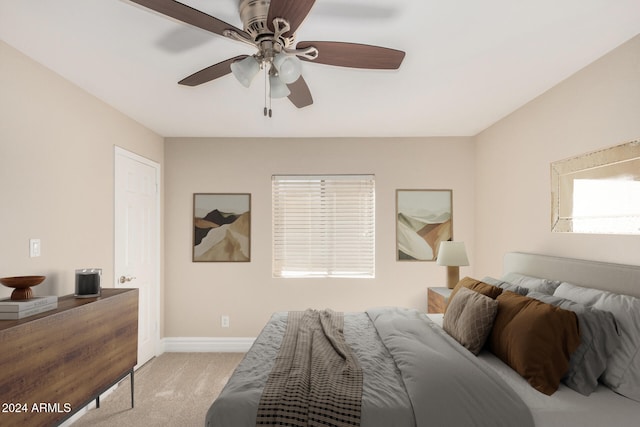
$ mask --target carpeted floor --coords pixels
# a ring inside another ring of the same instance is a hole
[[[129,377],[122,381],[115,391],[101,400],[99,409],[93,409],[73,423],[73,427],[94,427],[129,426],[133,427],[182,426],[204,426],[205,415],[210,405],[218,395],[244,354],[240,353],[164,353],[136,371],[134,380],[135,398],[135,408],[131,408]]]

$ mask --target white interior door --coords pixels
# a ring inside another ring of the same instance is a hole
[[[115,287],[139,289],[139,311],[138,366],[141,366],[157,354],[159,346],[159,261],[160,257],[159,242],[159,171],[160,167],[157,163],[116,147],[115,154],[115,265],[114,273]]]

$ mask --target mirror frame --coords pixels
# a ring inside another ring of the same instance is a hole
[[[565,210],[572,211],[573,201],[573,176],[579,173],[582,178],[586,176],[597,180],[599,175],[606,174],[605,168],[614,168],[624,162],[636,160],[640,160],[640,139],[616,146],[583,154],[575,157],[551,163],[551,197],[552,201],[551,224],[551,232],[574,232],[574,219],[571,213],[562,212]],[[579,233],[598,234],[640,234],[640,228],[636,228],[626,231],[615,230],[607,231],[603,230],[593,231],[578,231]],[[640,182],[640,168],[632,173],[632,179]],[[635,223],[640,223],[640,211],[638,214],[631,216]],[[615,222],[616,217],[604,217]]]

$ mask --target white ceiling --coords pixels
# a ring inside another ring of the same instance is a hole
[[[263,117],[264,82],[258,77],[247,90],[230,75],[197,87],[183,87],[176,82],[196,71],[236,55],[254,53],[250,47],[176,21],[124,0],[0,0],[0,39],[163,136],[292,137],[330,137],[474,135],[640,32],[640,0],[318,0],[297,33],[297,40],[334,40],[386,46],[407,52],[405,60],[397,72],[348,69],[304,62],[302,72],[314,98],[314,105],[298,110],[286,99],[273,100],[273,118]],[[241,28],[236,0],[186,0],[182,2]]]

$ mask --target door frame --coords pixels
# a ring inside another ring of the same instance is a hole
[[[116,261],[117,258],[116,253],[117,249],[116,244],[116,198],[117,194],[116,187],[116,166],[118,155],[137,161],[153,168],[155,172],[156,188],[156,201],[155,205],[156,221],[156,247],[153,254],[155,265],[155,279],[152,284],[154,293],[152,310],[156,321],[152,338],[154,342],[154,356],[162,355],[162,343],[160,337],[160,327],[161,319],[160,314],[161,292],[161,249],[162,245],[161,240],[161,232],[162,228],[161,223],[161,165],[154,161],[127,150],[114,144],[114,159],[113,163],[114,171],[114,179],[113,183],[114,187],[113,201],[114,217],[113,230],[114,254],[113,279],[115,288],[119,288],[118,275]]]

